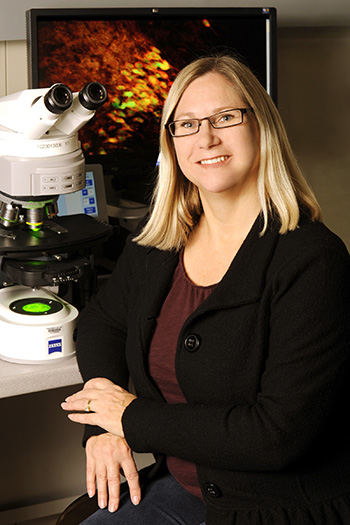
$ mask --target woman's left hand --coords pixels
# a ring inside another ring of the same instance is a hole
[[[103,378],[94,378],[87,382],[82,390],[68,397],[61,405],[62,409],[71,412],[68,416],[71,421],[83,424],[96,425],[117,436],[124,438],[124,434],[121,421],[125,408],[137,397],[107,379]]]

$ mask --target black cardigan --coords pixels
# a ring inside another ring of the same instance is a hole
[[[185,322],[179,335],[176,359],[177,378],[188,404],[167,405],[148,374],[147,355],[157,316],[170,287],[174,270],[178,262],[178,254],[140,246],[129,240],[108,283],[81,315],[78,326],[77,356],[81,372],[85,381],[93,377],[106,377],[127,389],[130,375],[138,396],[128,407],[123,416],[123,428],[130,447],[137,452],[153,452],[157,458],[166,455],[176,456],[196,463],[199,480],[208,510],[207,525],[231,523],[235,510],[311,504],[350,492],[350,437],[346,434],[350,387],[350,257],[342,241],[321,224],[304,219],[295,231],[280,236],[276,223],[261,237],[262,222],[259,217],[225,275],[209,297]],[[86,438],[102,430],[87,426]]]

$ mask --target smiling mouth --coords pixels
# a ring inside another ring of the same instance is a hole
[[[229,156],[227,155],[225,156],[220,156],[210,159],[201,160],[199,163],[202,165],[218,164],[219,163],[223,162],[229,158]]]

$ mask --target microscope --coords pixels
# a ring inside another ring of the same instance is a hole
[[[59,217],[57,202],[60,195],[76,192],[85,187],[85,162],[77,132],[94,116],[97,109],[104,104],[108,97],[105,87],[97,82],[91,82],[74,94],[68,86],[58,83],[47,89],[31,89],[0,98],[0,358],[11,362],[32,364],[52,362],[74,356],[74,333],[80,306],[84,305],[80,297],[75,306],[61,297],[60,287],[77,282],[91,271],[93,263],[92,247],[106,241],[111,233],[110,225],[84,214]]]

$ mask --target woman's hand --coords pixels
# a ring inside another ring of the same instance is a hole
[[[130,448],[124,439],[108,433],[97,436],[93,436],[88,439],[86,446],[86,468],[87,490],[90,497],[94,497],[97,487],[98,497],[98,503],[100,508],[104,508],[108,505],[108,511],[113,512],[119,508],[120,492],[120,473],[121,468],[129,486],[131,502],[136,505],[141,501],[141,492],[138,473]]]
[[[122,426],[122,418],[125,408],[137,397],[105,378],[94,378],[86,383],[82,390],[68,397],[61,405],[64,410],[74,412],[67,416],[74,422],[98,426],[115,435],[124,438],[124,434]]]

